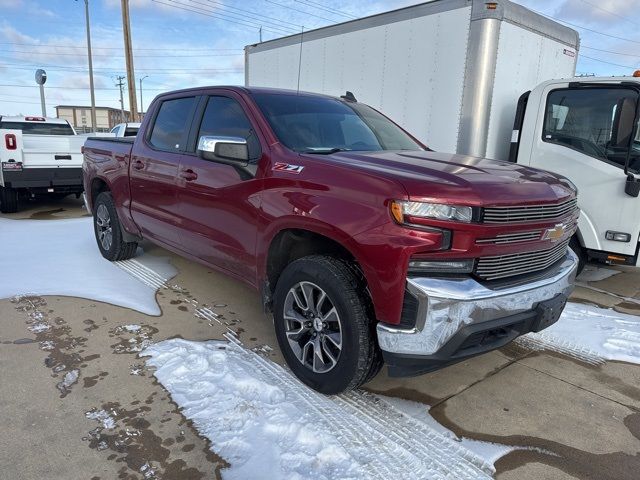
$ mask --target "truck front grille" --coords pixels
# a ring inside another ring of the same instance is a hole
[[[487,257],[483,257],[478,260],[474,272],[476,276],[484,280],[496,280],[544,270],[560,260],[565,256],[570,239],[568,239],[549,249],[506,255]]]
[[[504,207],[486,207],[483,211],[482,221],[485,223],[510,223],[521,222],[544,221],[562,218],[577,211],[577,199],[574,198],[558,204]]]

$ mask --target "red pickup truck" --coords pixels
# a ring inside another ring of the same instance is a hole
[[[543,329],[558,319],[572,288],[579,260],[568,247],[578,219],[575,189],[569,180],[551,173],[513,164],[432,151],[375,109],[358,102],[351,93],[339,98],[301,92],[243,87],[212,87],[177,91],[161,95],[152,102],[136,139],[89,138],[84,147],[85,204],[93,216],[98,247],[105,258],[115,261],[133,257],[142,238],[240,279],[260,291],[266,308],[272,311],[279,345],[290,368],[302,381],[321,392],[332,394],[356,387],[373,378],[385,362],[392,376],[418,375],[502,346],[522,334]]]

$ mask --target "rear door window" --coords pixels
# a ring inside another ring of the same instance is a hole
[[[185,150],[188,133],[196,103],[196,97],[186,97],[177,99],[165,100],[161,105],[154,124],[149,140],[150,144],[156,149],[173,152]]]
[[[67,124],[57,124],[42,122],[43,123],[29,122],[0,122],[0,128],[5,129],[21,130],[24,134],[39,135],[74,135],[74,132],[71,126]]]

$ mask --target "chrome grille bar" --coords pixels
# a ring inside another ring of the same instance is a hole
[[[530,273],[546,269],[564,257],[570,240],[568,239],[550,249],[514,254],[480,258],[474,271],[475,275],[486,280],[495,280],[523,274]]]
[[[550,219],[561,218],[571,213],[577,209],[577,199],[574,198],[559,204],[506,207],[485,207],[483,213],[483,223],[500,223],[519,222]]]

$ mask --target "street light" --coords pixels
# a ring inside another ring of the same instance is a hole
[[[143,96],[142,83],[144,79],[148,78],[148,75],[145,75],[145,76],[139,79],[140,87],[140,111],[139,116],[140,114],[140,119],[142,122],[142,117],[144,113],[143,102]]]
[[[95,94],[94,87],[93,69],[92,62],[91,37],[90,33],[89,0],[84,0],[85,6],[86,27],[87,43],[88,60],[89,72],[90,90],[91,102],[91,115],[92,129],[95,133],[97,120],[96,119]]]

